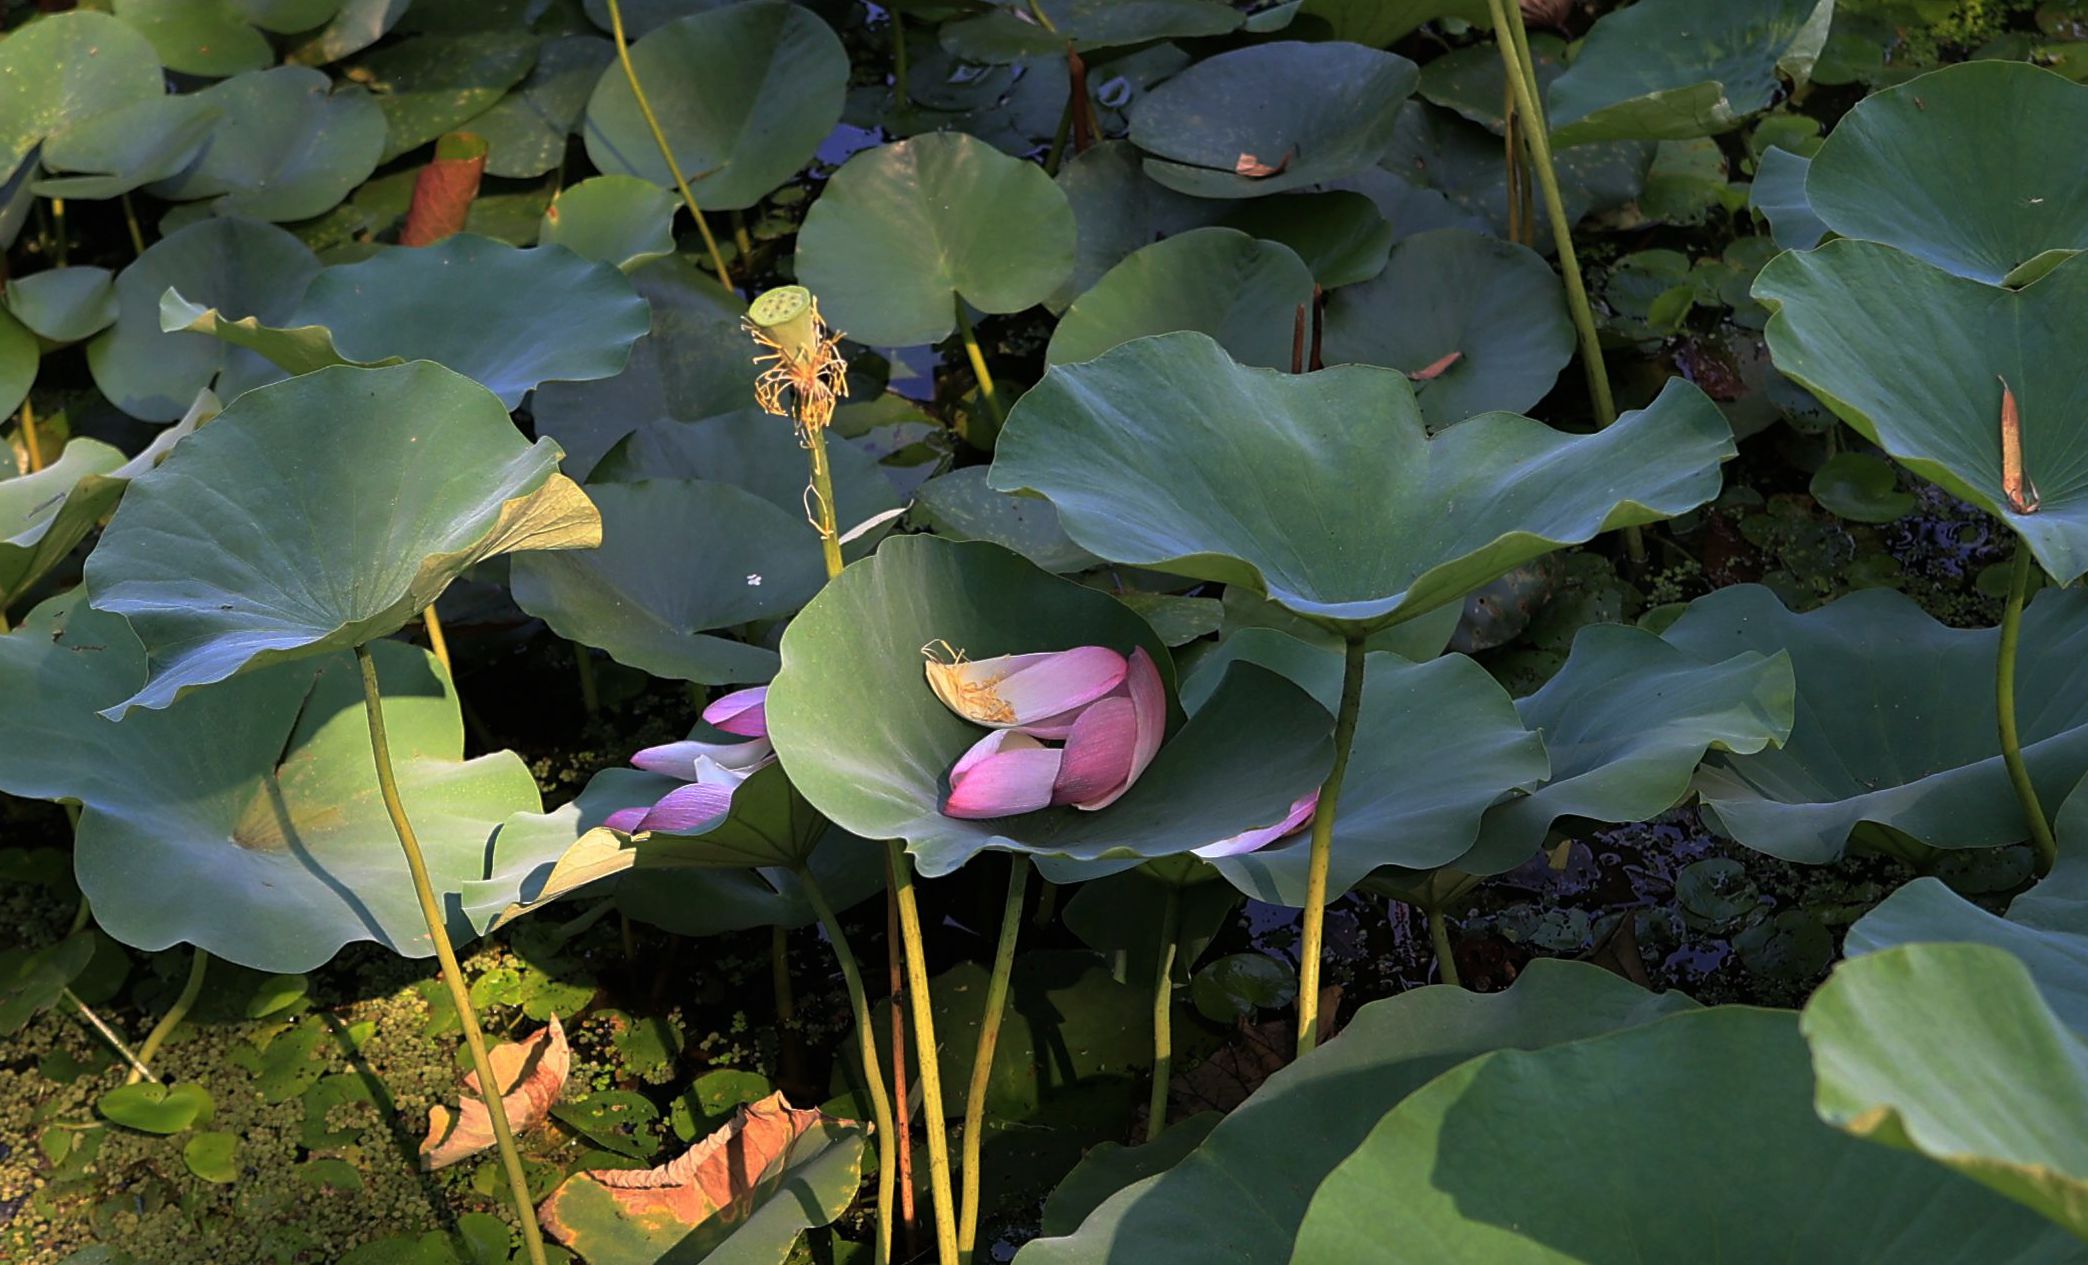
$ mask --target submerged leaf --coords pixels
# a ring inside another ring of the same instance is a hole
[[[564,1088],[570,1069],[570,1050],[561,1024],[554,1012],[546,1025],[520,1041],[503,1043],[492,1050],[488,1057],[497,1082],[502,1086],[502,1102],[512,1131],[519,1134],[544,1119]],[[491,1148],[496,1143],[490,1114],[476,1070],[464,1076],[464,1090],[455,1113],[440,1104],[431,1107],[428,1132],[420,1147],[421,1166],[427,1171],[442,1168]]]

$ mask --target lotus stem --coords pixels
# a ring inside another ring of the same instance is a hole
[[[434,603],[430,603],[423,611],[423,621],[432,652],[446,675],[451,676],[454,685],[454,672],[445,634]]]
[[[834,953],[843,976],[858,1035],[860,1060],[875,1125],[879,1161],[876,1212],[877,1236],[874,1253],[874,1265],[884,1265],[891,1259],[893,1227],[892,1213],[897,1167],[895,1156],[896,1137],[892,1101],[887,1092],[877,1048],[870,1006],[860,967],[837,915],[808,866],[799,866],[798,875]]]
[[[691,213],[721,283],[729,290],[735,288],[716,240],[673,153],[671,146],[645,94],[630,54],[618,0],[607,0],[616,51],[637,105],[674,180],[684,204]]]
[[[62,198],[53,198],[51,203],[54,243],[55,264],[60,267],[68,266],[69,258],[69,245],[66,218],[66,201]]]
[[[61,989],[61,997],[74,1006],[86,1021],[129,1065],[138,1078],[159,1085],[159,1080],[112,1028],[68,987]]]
[[[816,529],[819,535],[828,580],[839,574],[843,566],[837,523],[833,485],[825,437],[825,427],[808,427],[800,425],[800,430],[805,436],[810,457],[811,477]]]
[[[171,1007],[152,1029],[138,1051],[126,1084],[134,1084],[148,1074],[150,1062],[186,1016],[198,998],[207,972],[210,955],[199,947],[194,947],[189,974],[182,990]]]
[[[19,431],[24,446],[30,474],[37,472],[45,467],[31,398],[25,394],[21,406],[19,418]]]
[[[909,1260],[919,1255],[920,1250],[912,1169],[912,1116],[908,1091],[905,1019],[907,1008],[904,961],[892,858],[888,851],[885,870],[886,942],[891,1012],[890,1049],[894,1101],[902,1106],[897,1118],[899,1214],[905,1233]]]
[[[489,1059],[485,1040],[416,836],[400,798],[389,751],[376,665],[367,644],[359,644],[354,648],[360,670],[374,764],[381,797],[407,860],[409,871],[449,995],[458,1016],[495,1136],[530,1265],[545,1265],[545,1251],[517,1145],[502,1100],[502,1088]]]
[[[1446,921],[1441,909],[1431,905],[1426,911],[1427,925],[1431,941],[1437,960],[1441,983],[1453,986],[1462,986],[1448,932]]]
[[[1313,820],[1299,975],[1297,1052],[1301,1057],[1317,1046],[1319,1019],[1318,1011],[1325,908],[1334,828],[1340,794],[1356,730],[1364,682],[1366,649],[1363,635],[1351,633],[1346,644],[1342,687],[1333,736],[1334,760],[1320,793]]]
[[[1178,948],[1180,921],[1180,886],[1168,881],[1162,917],[1158,961],[1154,984],[1153,1015],[1154,1059],[1146,1135],[1147,1142],[1155,1140],[1165,1130],[1172,1054],[1171,1041],[1172,969]]]
[[[1010,854],[1011,865],[998,938],[968,1088],[962,1138],[961,1211],[958,1247],[964,1261],[973,1261],[980,1213],[982,1136],[987,1092],[1005,1008],[1031,864],[1024,856]]]
[[[596,717],[600,710],[600,696],[589,648],[576,642],[571,643],[576,654],[576,668],[584,713],[590,719]]]
[[[900,841],[887,841],[906,961],[908,992],[922,1095],[939,1260],[942,1265],[958,1265],[956,1209],[952,1196],[950,1161],[939,1064],[939,1048],[935,1031],[923,941],[911,862]]]
[[[136,255],[142,255],[146,249],[142,228],[129,191],[121,194],[121,203],[131,241]]]
[[[2027,597],[2032,566],[2031,550],[2018,539],[2014,557],[2010,590],[2004,609],[1997,660],[1997,717],[2003,757],[2010,780],[2030,826],[2037,876],[2048,874],[2057,860],[2057,844],[2049,819],[2045,815],[2022,753],[2016,717],[2015,674],[2023,608]]]
[[[966,353],[978,383],[980,393],[994,422],[996,433],[1006,420],[1006,414],[996,392],[994,381],[986,362],[962,297],[955,299],[956,319]]]
[[[896,5],[887,9],[891,27],[891,38],[894,61],[894,96],[895,106],[904,109],[910,101],[909,64],[908,48],[903,13]]]

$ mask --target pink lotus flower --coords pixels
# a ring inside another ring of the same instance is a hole
[[[1276,824],[1251,830],[1193,849],[1194,855],[1207,859],[1215,859],[1253,852],[1305,829],[1315,813],[1319,798],[1319,789],[1314,789],[1294,802],[1286,816]]]
[[[717,729],[748,738],[745,742],[715,743],[692,739],[643,749],[631,757],[631,764],[639,769],[680,779],[690,784],[675,788],[649,807],[627,808],[609,815],[602,824],[626,834],[651,833],[696,834],[728,812],[737,785],[776,758],[765,727],[765,686],[736,691],[717,700],[704,710],[703,719]]]
[[[951,770],[951,790],[941,810],[948,816],[969,819],[1010,816],[1059,805],[1094,811],[1117,801],[1144,772],[1162,744],[1167,716],[1167,694],[1155,663],[1141,647],[1127,658],[1105,647],[1091,646],[1064,651],[1007,656],[972,663],[955,654],[953,663],[931,659],[927,671],[932,688],[955,713],[995,729],[966,752]]]

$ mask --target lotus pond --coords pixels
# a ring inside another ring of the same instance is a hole
[[[901,1265],[1480,1265],[1725,1261],[2088,1263],[2088,161],[2088,3],[2039,0],[0,0],[0,1261],[73,1265]]]

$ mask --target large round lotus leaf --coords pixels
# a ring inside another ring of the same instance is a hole
[[[1032,489],[1052,499],[1071,538],[1104,558],[1259,589],[1288,608],[1322,622],[1368,632],[1461,598],[1519,563],[1615,528],[1681,514],[1718,494],[1721,462],[1735,453],[1730,429],[1707,397],[1674,379],[1652,405],[1591,436],[1568,436],[1518,414],[1485,414],[1430,437],[1405,375],[1371,366],[1340,366],[1306,376],[1242,367],[1205,335],[1184,332],[1127,343],[1092,361],[1055,367],[1019,402],[998,442],[991,483],[1002,490]]]
[[[684,479],[650,479],[638,482],[597,484],[588,491],[602,514],[602,545],[596,550],[516,558],[511,566],[515,602],[569,640],[604,649],[619,661],[659,677],[716,684],[765,681],[776,669],[775,652],[710,632],[789,615],[818,590],[826,578],[816,539],[801,517],[731,483]]]
[[[98,267],[75,266],[54,268],[11,279],[0,298],[10,313],[24,326],[39,337],[61,343],[77,342],[91,336],[115,321],[118,308],[110,271]]]
[[[630,47],[631,61],[698,205],[712,211],[747,208],[793,177],[840,120],[849,74],[848,56],[832,30],[812,12],[795,4],[740,4],[683,17],[662,26]],[[587,106],[583,134],[590,159],[605,173],[634,175],[670,189],[674,181],[620,65],[602,71]]]
[[[296,238],[273,226],[237,219],[211,219],[180,229],[152,245],[117,276],[118,320],[88,346],[88,361],[97,387],[117,408],[148,421],[176,420],[226,363],[260,368],[260,357],[203,334],[161,332],[160,307],[163,294],[172,287],[191,300],[217,309],[228,318],[253,317],[264,323],[280,323],[289,317],[319,266],[315,255]]]
[[[0,786],[16,795],[81,803],[75,858],[76,875],[104,930],[136,948],[157,951],[182,940],[258,971],[289,973],[313,970],[349,942],[371,940],[409,957],[433,952],[407,867],[375,784],[359,672],[345,653],[274,665],[116,725],[96,713],[117,706],[146,680],[146,652],[121,619],[89,609],[77,591],[44,604],[0,646]],[[399,642],[374,645],[401,794],[440,895],[481,877],[489,838],[509,815],[538,808],[538,791],[522,759],[506,751],[465,762],[463,728],[453,687],[429,654]],[[460,941],[476,933],[454,913],[448,931]]]
[[[530,75],[487,111],[470,120],[463,129],[484,139],[489,147],[484,174],[508,178],[533,178],[555,169],[565,155],[568,137],[576,131],[601,72],[615,59],[613,44],[595,35],[570,35],[545,42]]]
[[[1548,90],[1548,117],[1557,146],[1623,139],[1684,139],[1721,133],[1774,103],[1784,91],[1778,73],[1802,87],[1827,36],[1834,9],[1833,0],[1729,0],[1709,7],[1696,0],[1644,0],[1597,21],[1570,67]]]
[[[333,19],[309,35],[291,42],[285,51],[284,61],[296,64],[323,66],[360,51],[387,34],[407,9],[410,0],[343,0]]]
[[[1716,661],[1700,660],[1649,632],[1626,625],[1591,625],[1578,632],[1563,668],[1537,692],[1516,702],[1523,724],[1541,734],[1552,764],[1549,779],[1534,791],[1490,809],[1472,849],[1453,864],[1467,873],[1486,875],[1509,871],[1537,854],[1554,821],[1565,816],[1608,823],[1645,821],[1675,806],[1689,794],[1692,775],[1708,750],[1752,754],[1786,740],[1793,727],[1796,685],[1789,655],[1743,650]]]
[[[522,249],[485,237],[461,233],[427,247],[383,251],[363,261],[324,269],[309,285],[284,334],[316,325],[331,335],[332,348],[344,361],[369,364],[395,357],[431,360],[481,383],[512,410],[533,387],[548,380],[587,380],[613,377],[625,367],[632,345],[646,333],[649,317],[645,303],[617,267],[583,258],[558,244]],[[257,344],[280,366],[295,371],[304,368],[296,342]],[[280,375],[227,373],[228,386],[247,387]],[[228,338],[243,332],[219,327]]]
[[[941,815],[946,776],[953,763],[986,732],[950,711],[927,686],[921,648],[938,639],[973,659],[1088,645],[1147,650],[1166,678],[1172,675],[1169,653],[1145,621],[1108,595],[1057,578],[995,545],[913,536],[888,539],[874,557],[850,566],[793,619],[782,641],[782,667],[767,696],[769,730],[786,769],[805,796],[838,825],[868,839],[904,838],[923,875],[940,876],[987,848],[1088,860],[1173,855],[1284,816],[1292,802],[1322,779],[1331,760],[1331,718],[1307,693],[1267,670],[1242,666],[1189,724],[1173,734],[1136,784],[1111,807],[1090,813],[1064,807],[1000,820],[961,820]]]
[[[1506,232],[1508,201],[1502,140],[1485,127],[1421,101],[1410,101],[1400,110],[1391,145],[1380,159],[1381,167],[1414,184],[1440,191],[1456,210],[1480,217],[1497,232]],[[1629,140],[1560,147],[1553,153],[1565,215],[1576,224],[1593,212],[1625,206],[1640,196],[1657,149],[1656,142]],[[1551,250],[1548,212],[1541,198],[1535,202],[1539,246]],[[1423,206],[1418,210],[1440,216],[1442,209]],[[1386,211],[1397,225],[1401,217]],[[1426,221],[1418,227],[1437,227]]]
[[[1382,365],[1413,376],[1455,358],[1414,387],[1425,421],[1436,430],[1483,411],[1528,409],[1544,397],[1574,353],[1575,339],[1561,281],[1544,259],[1528,248],[1466,229],[1450,228],[1410,236],[1393,248],[1385,268],[1374,279],[1334,291],[1328,296],[1324,351],[1326,362]]]
[[[109,198],[182,172],[203,148],[223,115],[211,96],[201,93],[146,97],[85,118],[48,139],[39,156],[46,175],[33,182],[32,191],[39,196],[90,199]]]
[[[1755,176],[1749,187],[1749,206],[1769,220],[1775,246],[1787,250],[1812,250],[1826,235],[1829,229],[1812,208],[1807,188],[1812,160],[1780,148],[1771,148],[1760,157]]]
[[[0,41],[0,170],[10,173],[45,139],[90,116],[165,93],[159,59],[149,42],[131,27],[105,14],[82,11],[49,15],[24,25]]]
[[[2030,545],[2044,569],[2062,584],[2088,573],[2088,416],[2081,411],[2081,375],[2072,332],[2088,319],[2088,260],[2076,255],[2028,287],[2016,292],[1945,273],[1889,246],[1844,239],[1810,252],[1788,252],[1771,261],[1756,279],[1753,294],[1773,312],[1766,335],[1774,365],[1914,472],[1998,516]],[[2004,487],[2001,430],[2004,379],[2019,405],[2023,471],[2041,498],[2034,513],[2018,513]]]
[[[1750,847],[1793,861],[1816,863],[1837,859],[1863,822],[1888,827],[1936,848],[1978,848],[2018,842],[2030,833],[1999,756],[1993,682],[1999,630],[1946,628],[1897,591],[1864,589],[1807,614],[1793,614],[1766,588],[1746,584],[1698,598],[1664,636],[1697,659],[1716,660],[1747,650],[1789,653],[1798,689],[1791,737],[1780,749],[1709,756],[1696,781],[1707,812],[1721,831]],[[2025,759],[2043,801],[2056,804],[2088,769],[2088,694],[2077,682],[2077,666],[2088,651],[2088,593],[2047,588],[2025,613],[2017,684]]]
[[[621,440],[648,421],[694,422],[747,407],[753,402],[754,348],[739,324],[745,305],[705,274],[678,258],[669,256],[639,270],[629,278],[650,309],[650,330],[633,345],[622,373],[592,382],[546,382],[534,394],[532,408],[539,434],[556,438],[567,450],[566,468],[577,477],[585,475]]]
[[[366,179],[376,166],[385,143],[385,118],[371,94],[351,84],[336,89],[323,71],[287,66],[239,75],[196,94],[222,114],[196,161],[176,176],[152,186],[152,193],[171,200],[213,199],[216,213],[273,221],[306,219],[331,209]]]
[[[1812,1076],[1795,1014],[1722,1006],[1568,1044],[1482,1055],[1442,1075],[1395,1106],[1321,1184],[1299,1230],[1292,1261],[1456,1265],[1631,1265],[1651,1261],[1831,1261],[1841,1265],[1943,1265],[1975,1260],[2003,1265],[2080,1261],[2085,1251],[2061,1231],[1941,1166],[1849,1137],[1818,1120],[1812,1109]]]
[[[79,438],[68,443],[60,457],[41,470],[0,480],[0,613],[61,561],[107,515],[124,486],[116,477],[125,460],[121,451],[93,439]]]
[[[433,363],[375,369],[329,368],[246,394],[177,447],[158,468],[135,479],[85,569],[98,607],[127,617],[151,656],[152,679],[109,710],[167,706],[184,689],[226,679],[246,667],[364,643],[396,630],[433,602],[449,581],[483,559],[507,552],[591,547],[600,541],[600,519],[579,489],[555,471],[559,450],[550,440],[524,441],[497,400],[481,387]]]
[[[1239,363],[1283,369],[1291,364],[1296,310],[1313,299],[1314,276],[1290,248],[1229,228],[1197,228],[1137,250],[1113,268],[1071,305],[1054,331],[1046,353],[1047,365],[1088,360],[1132,338],[1192,329],[1213,336]]]
[[[1228,208],[1223,203],[1178,193],[1145,177],[1138,149],[1125,140],[1106,140],[1068,158],[1056,179],[1073,211],[1078,229],[1074,270],[1044,304],[1059,313],[1132,252],[1163,238],[1211,223]]]
[[[1822,1118],[1856,1135],[1925,1155],[2037,1211],[2082,1237],[2088,1237],[2088,1045],[2046,1003],[2030,969],[2006,951],[1980,944],[1916,943],[1844,961],[1806,1006],[1802,1020],[1818,1079],[1816,1106]],[[1941,939],[1942,927],[1923,939]]]
[[[538,243],[561,245],[590,260],[607,263],[627,272],[674,252],[672,223],[680,205],[673,195],[635,176],[596,176],[562,190],[544,214]]]
[[[1488,0],[1303,0],[1294,21],[1326,28],[1330,38],[1384,48],[1427,23],[1442,18],[1454,18],[1485,29],[1492,25]]]
[[[1288,247],[1298,254],[1319,284],[1330,289],[1365,281],[1383,271],[1392,242],[1400,235],[1368,195],[1348,189],[1289,194],[1244,201],[1227,214],[1222,224]]]
[[[1018,1254],[1019,1265],[1206,1265],[1220,1240],[1236,1265],[1286,1265],[1313,1191],[1385,1112],[1440,1074],[1477,1055],[1500,1049],[1537,1048],[1630,1028],[1694,1006],[1681,993],[1652,994],[1587,964],[1537,959],[1502,993],[1482,994],[1451,987],[1426,987],[1366,1005],[1337,1036],[1269,1078],[1244,1104],[1232,1111],[1188,1157],[1165,1173],[1131,1185],[1104,1202],[1071,1237],[1034,1241]]]
[[[693,13],[704,12],[742,2],[744,0],[628,0],[618,6],[627,37],[634,41],[670,22]],[[613,26],[607,0],[582,0],[582,7],[588,19],[604,32],[610,31]]]
[[[1978,61],[1938,70],[1865,99],[1844,117],[1815,156],[1806,187],[1813,209],[1828,228],[1842,236],[1886,243],[1958,275],[1995,284],[2045,252],[2088,249],[2088,171],[2079,163],[2053,161],[2054,155],[2088,127],[2088,86],[2023,62]]]
[[[984,465],[955,469],[925,481],[917,491],[911,514],[914,520],[945,538],[989,541],[1022,555],[1042,568],[1057,573],[1083,571],[1101,565],[1101,560],[1072,542],[1061,528],[1056,511],[1048,500],[997,492],[988,485],[988,469]]]
[[[1062,55],[1069,43],[1082,51],[1158,41],[1227,34],[1241,26],[1242,13],[1220,0],[1039,0],[1033,9],[1025,0],[1005,1],[981,14],[944,23],[938,32],[941,45],[954,56],[971,63],[1001,64]],[[1049,20],[1049,28],[1037,22],[1033,14]]]
[[[454,34],[423,34],[393,43],[358,60],[350,76],[373,90],[386,118],[387,139],[382,158],[386,163],[459,127],[491,107],[532,69],[538,52],[539,37],[524,30],[493,30]]]
[[[1463,655],[1448,655],[1418,664],[1380,653],[1368,657],[1360,716],[1336,822],[1327,886],[1329,898],[1337,897],[1382,865],[1427,869],[1450,861],[1469,849],[1491,804],[1545,780],[1549,768],[1543,740],[1525,727],[1507,693],[1482,667]],[[1340,702],[1342,657],[1265,628],[1236,633],[1200,661],[1184,702],[1200,701],[1227,665],[1240,660],[1269,667],[1305,687],[1330,711]],[[1306,905],[1309,838],[1303,833],[1255,851],[1211,862],[1238,889],[1257,900],[1294,907]]]
[[[1414,64],[1403,57],[1354,44],[1285,41],[1247,46],[1200,61],[1144,96],[1132,109],[1130,140],[1149,155],[1145,169],[1156,181],[1187,194],[1213,198],[1256,197],[1346,177],[1374,164],[1390,142],[1399,104],[1413,91],[1419,73]]]
[[[273,66],[276,53],[262,33],[253,27],[232,0],[116,0],[113,9],[115,16],[144,35],[165,67],[182,74],[216,79]]]
[[[1506,75],[1498,48],[1489,40],[1455,49],[1432,59],[1421,70],[1416,96],[1454,112],[1500,136],[1505,133]],[[1546,90],[1566,69],[1566,41],[1551,32],[1532,32],[1529,43],[1540,94]]]
[[[38,373],[41,351],[36,335],[9,312],[0,309],[0,406],[11,414],[26,397]]]
[[[838,170],[806,216],[795,255],[799,279],[819,296],[827,320],[859,341],[885,347],[935,342],[953,332],[959,298],[988,314],[1020,311],[1049,297],[1072,269],[1076,225],[1065,195],[1036,164],[1004,155],[982,140],[960,133],[933,133],[858,153]]]

